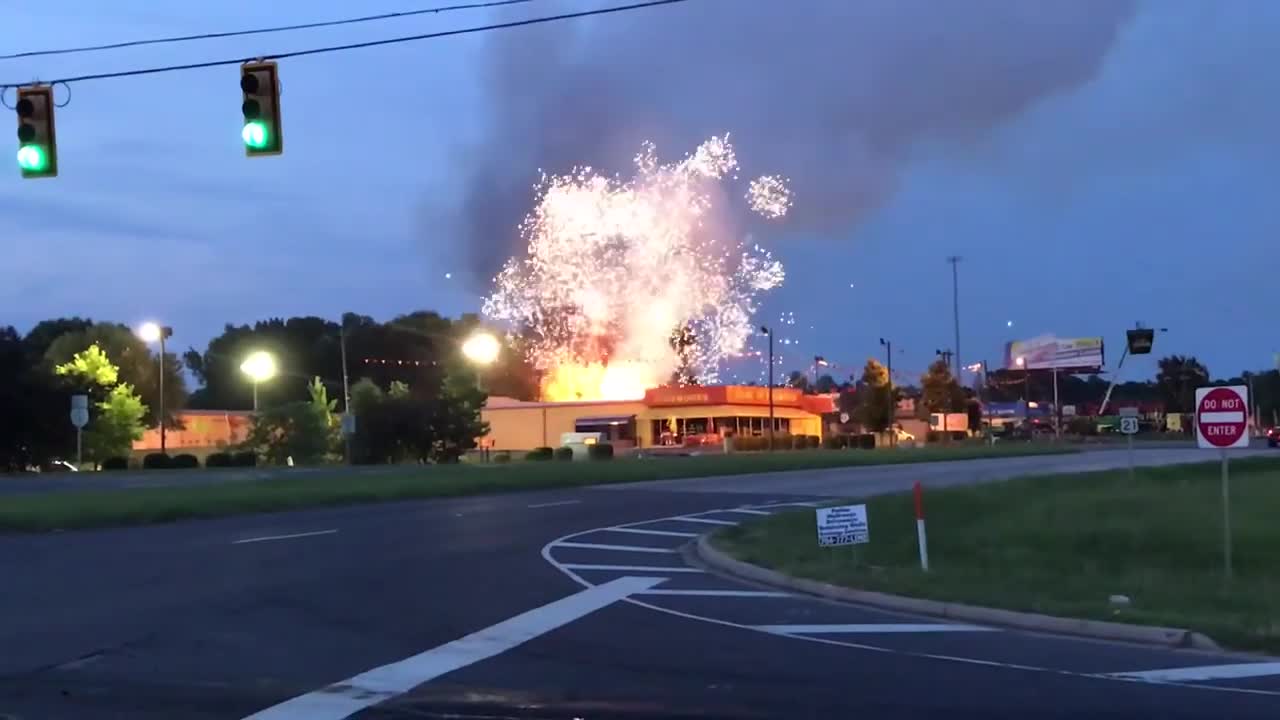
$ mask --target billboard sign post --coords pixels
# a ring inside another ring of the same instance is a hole
[[[1232,541],[1230,511],[1229,461],[1228,449],[1246,447],[1250,444],[1247,430],[1249,401],[1248,386],[1198,387],[1195,396],[1195,426],[1198,448],[1219,450],[1221,458],[1221,478],[1224,575],[1229,581],[1232,577]]]

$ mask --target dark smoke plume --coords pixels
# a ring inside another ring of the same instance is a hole
[[[531,206],[538,168],[557,174],[580,164],[629,175],[629,160],[646,138],[656,142],[662,159],[676,159],[709,135],[730,132],[747,175],[769,172],[790,177],[796,201],[786,227],[810,233],[842,233],[893,193],[898,170],[915,141],[972,141],[1045,97],[1078,87],[1093,78],[1134,9],[1131,0],[693,0],[687,3],[605,17],[489,34],[483,74],[488,127],[482,144],[466,153],[467,183],[456,236],[466,246],[475,280],[485,285],[507,257],[523,250],[516,227]]]

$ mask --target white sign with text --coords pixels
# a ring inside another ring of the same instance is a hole
[[[820,546],[836,546],[869,543],[869,531],[866,504],[817,508],[816,515],[818,541]]]

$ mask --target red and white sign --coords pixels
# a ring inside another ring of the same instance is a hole
[[[1250,444],[1247,430],[1248,412],[1248,392],[1246,386],[1227,386],[1223,387],[1203,387],[1196,390],[1196,406],[1195,425],[1199,448],[1220,449],[1246,447]]]

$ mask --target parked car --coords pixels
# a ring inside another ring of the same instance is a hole
[[[1266,435],[1268,446],[1273,448],[1280,445],[1280,426],[1276,426],[1268,429]]]

